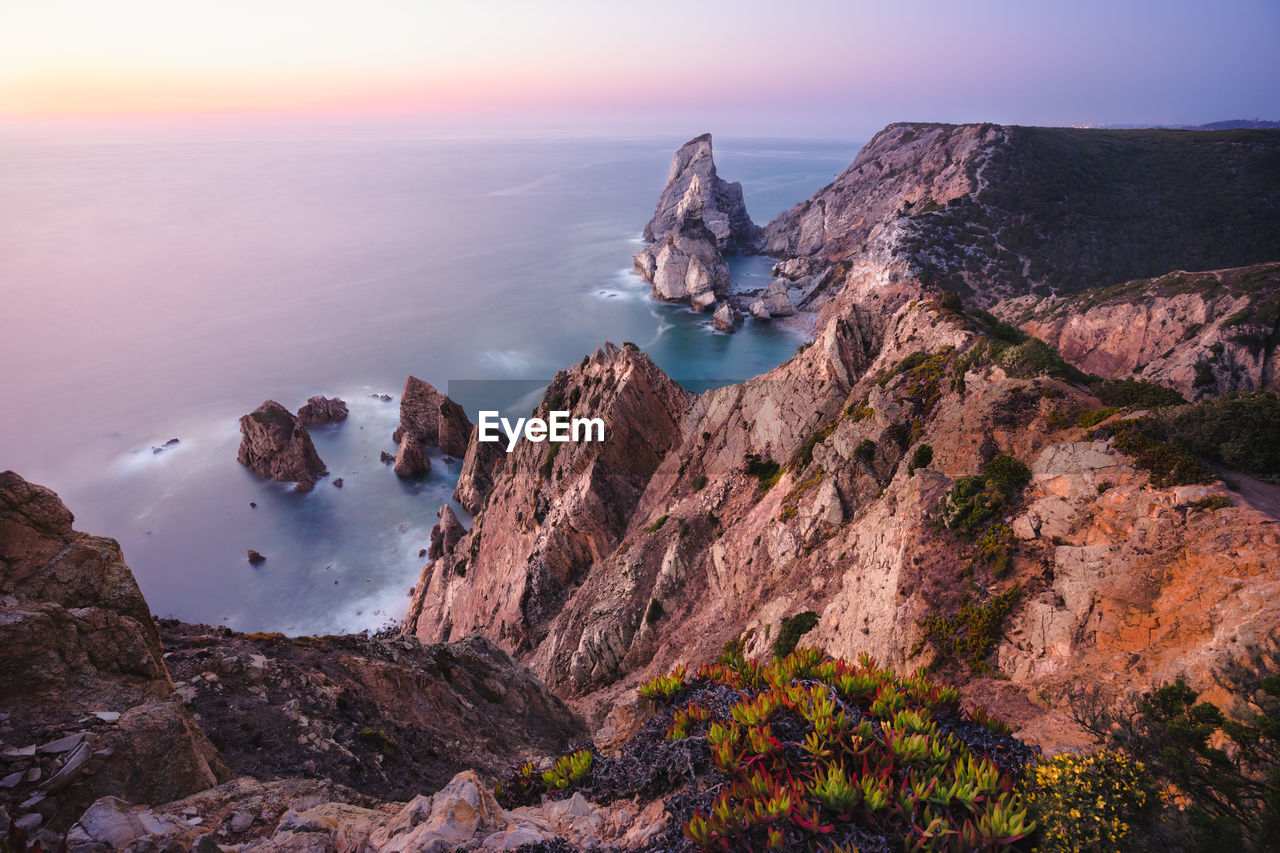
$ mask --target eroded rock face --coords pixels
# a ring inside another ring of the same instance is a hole
[[[239,462],[249,467],[261,476],[279,481],[299,483],[299,490],[311,489],[317,479],[327,474],[327,470],[316,451],[309,434],[297,417],[277,402],[268,400],[253,412],[240,418],[241,441],[237,457]]]
[[[1135,377],[1173,387],[1190,400],[1231,392],[1280,389],[1280,365],[1276,351],[1280,341],[1280,313],[1272,307],[1280,303],[1280,263],[1198,273],[1178,271],[1154,279],[1125,283],[1063,299],[1020,298],[996,307],[997,313],[1058,349],[1065,359],[1086,371],[1107,378]]]
[[[452,551],[455,545],[467,532],[450,507],[446,504],[441,506],[437,513],[440,520],[432,529],[430,533],[431,542],[427,555],[428,559],[433,561]]]
[[[313,396],[308,399],[307,403],[298,410],[298,419],[305,426],[333,423],[345,420],[348,415],[347,403],[339,398],[327,398],[323,396]]]
[[[473,427],[468,442],[457,485],[452,497],[469,512],[475,514],[480,510],[493,485],[496,473],[506,457],[504,446],[498,442],[478,442],[478,427]]]
[[[14,818],[28,811],[19,805],[40,793],[46,797],[39,806],[40,826],[63,832],[89,803],[108,793],[140,801],[166,801],[226,780],[228,771],[194,720],[172,697],[173,688],[161,656],[161,643],[147,605],[115,541],[73,531],[73,516],[53,492],[8,471],[0,474],[0,709],[12,729],[4,734],[6,745],[22,753],[29,744],[31,756],[0,759],[6,775],[20,768],[25,774],[0,794]]]
[[[746,209],[740,184],[727,182],[718,176],[712,153],[712,139],[709,133],[697,137],[682,145],[673,159],[667,182],[658,201],[654,216],[644,229],[644,240],[655,242],[678,230],[691,211],[696,211],[711,234],[716,248],[723,254],[748,253],[754,250],[760,229],[752,223]]]
[[[438,448],[448,455],[461,458],[466,452],[468,439],[472,426],[463,408],[428,383],[411,375],[407,380],[402,393],[400,408],[400,423],[392,438],[399,444],[405,435],[412,436],[416,442]]]
[[[692,398],[641,353],[609,344],[591,357],[586,365],[557,375],[539,407],[545,412],[570,400],[589,401],[588,409],[607,423],[606,441],[553,444],[522,441],[507,457],[477,522],[456,548],[425,568],[413,596],[406,628],[431,643],[480,631],[507,648],[526,652],[538,646],[571,589],[597,560],[615,550],[637,499],[678,438],[676,422]],[[539,673],[551,673],[549,661],[533,665]]]

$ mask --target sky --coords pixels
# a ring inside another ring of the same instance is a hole
[[[1280,118],[1280,0],[1146,0],[1077,0],[1057,4],[1038,0],[791,0],[694,0],[629,3],[595,0],[0,0],[0,117],[304,116],[405,115],[452,122],[502,122],[662,131],[696,124],[732,134],[865,137],[893,120],[980,121],[1028,124],[1188,124],[1235,118]]]

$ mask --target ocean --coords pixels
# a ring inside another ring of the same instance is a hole
[[[246,630],[310,634],[377,629],[403,617],[440,504],[449,501],[459,466],[434,453],[428,478],[406,483],[378,460],[397,422],[399,390],[410,373],[445,389],[461,380],[547,380],[606,342],[635,341],[671,375],[695,388],[756,376],[789,358],[803,340],[793,331],[750,321],[733,337],[711,331],[708,316],[653,301],[630,265],[681,138],[578,136],[445,137],[418,129],[352,124],[318,128],[118,129],[0,128],[0,401],[0,467],[55,489],[76,515],[76,529],[116,538],[155,613]],[[347,421],[311,431],[331,475],[307,495],[261,479],[236,462],[239,417],[271,398],[295,410],[313,394],[343,397],[352,409]],[[715,138],[719,174],[743,183],[748,210],[761,225],[826,184],[854,158],[854,142]],[[761,286],[772,261],[734,260],[735,286]],[[250,547],[268,558],[255,568],[245,558]]]

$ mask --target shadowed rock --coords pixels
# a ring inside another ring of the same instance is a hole
[[[239,462],[249,467],[261,476],[280,481],[298,483],[300,490],[312,487],[318,478],[328,473],[315,448],[309,434],[298,418],[277,402],[268,400],[252,413],[244,416],[240,420],[242,439],[237,457]]]

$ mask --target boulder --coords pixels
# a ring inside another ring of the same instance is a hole
[[[300,422],[306,426],[339,422],[345,419],[348,415],[348,408],[346,403],[338,397],[328,398],[321,396],[314,396],[309,398],[306,404],[299,409],[297,415]]]
[[[405,434],[400,439],[400,444],[394,459],[394,470],[397,476],[407,479],[420,478],[430,471],[430,462],[421,445],[413,435]]]
[[[704,312],[711,311],[714,307],[717,301],[715,294],[711,290],[707,290],[696,294],[691,298],[691,304],[696,310]]]
[[[728,302],[722,302],[716,309],[713,316],[714,327],[725,333],[732,334],[735,332],[735,320],[733,308]]]
[[[781,282],[776,281],[770,284],[763,299],[765,306],[772,317],[784,317],[793,315],[797,312],[790,299],[787,286]]]
[[[316,451],[309,434],[297,417],[275,401],[268,400],[252,413],[244,416],[239,420],[242,437],[237,457],[239,462],[249,467],[261,476],[278,481],[295,482],[308,487],[313,485],[318,478],[327,474],[327,469]]]
[[[411,375],[406,381],[400,404],[400,422],[392,438],[399,443],[405,434],[413,435],[419,443],[438,448],[452,456],[461,456],[466,452],[467,442],[472,426],[462,407],[428,383]]]
[[[772,315],[765,299],[757,299],[750,303],[748,309],[751,315],[757,319],[767,321],[772,319]]]

